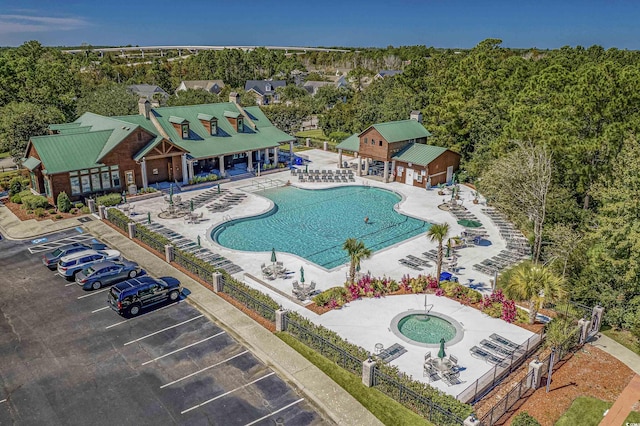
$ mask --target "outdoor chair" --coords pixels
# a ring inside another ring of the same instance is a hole
[[[424,358],[425,362],[429,361],[431,358],[431,352],[426,352]]]
[[[515,351],[520,349],[520,345],[517,344],[495,333],[493,333],[490,337],[490,339],[495,341],[498,343]]]
[[[490,341],[483,339],[480,343],[481,346],[501,356],[511,356],[514,351],[497,343],[494,341]]]
[[[471,355],[475,357],[483,360],[493,364],[500,365],[504,360],[504,358],[497,356],[486,350],[482,349],[477,346],[473,346],[470,350]]]
[[[449,355],[449,359],[451,363],[453,366],[457,366],[458,364],[458,360],[455,356],[451,355]]]

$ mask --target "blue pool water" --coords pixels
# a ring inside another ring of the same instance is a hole
[[[260,194],[273,201],[275,206],[273,210],[260,216],[230,221],[215,228],[212,232],[212,238],[221,245],[235,250],[269,252],[273,247],[278,252],[287,252],[297,255],[328,269],[347,263],[349,259],[342,247],[347,238],[355,238],[363,241],[369,250],[376,251],[428,231],[430,224],[398,213],[392,208],[402,199],[396,193],[376,188],[357,186],[347,186],[318,190],[307,190],[289,186],[266,190]],[[365,223],[364,217],[369,217],[369,223]]]

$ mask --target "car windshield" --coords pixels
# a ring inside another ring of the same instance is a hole
[[[55,257],[57,257],[61,255],[62,254],[62,250],[59,248],[58,248],[52,252],[52,256]]]
[[[119,291],[116,287],[112,287],[110,291],[110,293],[113,297],[117,299],[120,292]]]
[[[82,272],[87,276],[88,276],[94,273],[95,271],[95,269],[91,267],[87,268]]]

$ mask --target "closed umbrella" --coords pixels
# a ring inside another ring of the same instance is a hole
[[[445,349],[445,339],[443,338],[441,338],[440,343],[440,347],[437,357],[438,355],[438,358],[442,359],[446,356]]]
[[[193,212],[194,210],[194,205],[193,200],[190,200],[190,211]]]
[[[276,248],[272,248],[271,259],[273,271],[275,274],[276,269],[276,265],[277,259],[275,249]]]
[[[173,205],[173,188],[172,184],[170,184],[169,197],[169,204]]]
[[[124,204],[128,203],[127,202],[126,195],[126,191],[123,191],[122,194],[122,199]]]
[[[305,282],[304,274],[304,270],[302,266],[300,269],[301,279],[300,277],[300,282],[303,283]]]

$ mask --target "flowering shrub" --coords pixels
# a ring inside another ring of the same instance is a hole
[[[481,311],[495,318],[500,318],[508,323],[512,323],[520,320],[521,315],[516,306],[514,301],[506,298],[500,289],[493,292],[488,296],[484,296],[481,305]]]
[[[501,319],[509,323],[513,323],[516,319],[517,313],[515,302],[512,300],[505,300],[502,304],[502,308]]]
[[[438,296],[445,296],[445,293],[443,289],[442,288],[438,288],[437,290],[436,288],[435,295]]]

